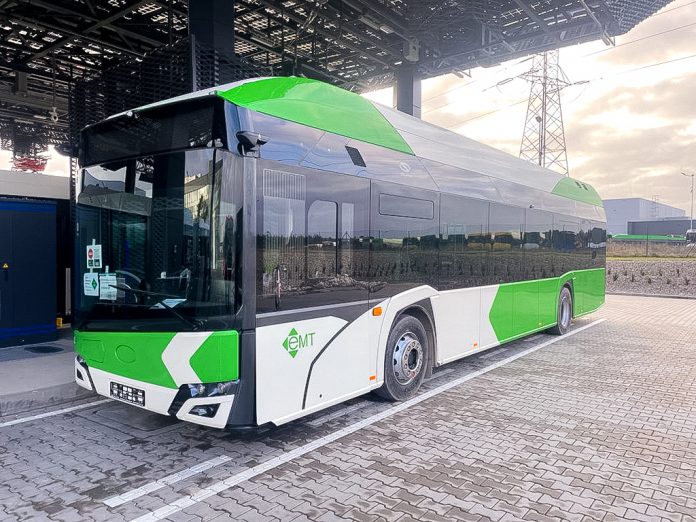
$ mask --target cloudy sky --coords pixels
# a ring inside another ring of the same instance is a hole
[[[564,48],[560,52],[561,67],[572,82],[589,82],[564,89],[562,98],[570,174],[594,185],[604,198],[627,197],[658,197],[661,202],[678,206],[688,211],[690,203],[689,180],[680,176],[680,170],[696,171],[696,0],[677,0],[624,36],[616,38],[616,48],[608,48],[601,41]],[[473,70],[471,78],[460,79],[452,74],[423,82],[423,119],[517,155],[519,151],[530,85],[521,79],[500,83],[529,69],[531,61],[515,60],[494,68]],[[391,89],[369,94],[374,100],[391,104]],[[652,65],[673,60],[663,65]]]
[[[584,83],[564,89],[562,97],[570,173],[575,177],[594,184],[604,198],[637,196],[650,199],[655,196],[662,202],[688,209],[690,204],[689,180],[680,175],[681,169],[696,172],[696,13],[696,0],[677,0],[624,36],[617,38],[615,49],[596,42],[561,49],[561,65],[571,81]],[[471,78],[461,79],[452,75],[426,80],[423,85],[423,119],[518,155],[523,128],[529,85],[521,78],[506,82],[530,68],[531,61],[515,60],[494,68],[473,70]],[[50,174],[68,174],[68,162],[53,152],[46,171]],[[383,90],[368,95],[381,103],[391,104],[391,90]],[[9,168],[11,153],[0,150],[0,169]]]

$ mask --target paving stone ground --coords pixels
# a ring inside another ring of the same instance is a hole
[[[527,355],[273,469],[170,514],[168,520],[394,521],[517,520],[647,520],[696,521],[696,345],[696,300],[609,296],[606,308],[576,322],[578,327],[604,317],[606,321]],[[256,465],[393,406],[370,396],[276,429],[244,435],[226,433],[175,422],[114,403],[0,429],[0,520],[131,520],[163,508]],[[427,391],[516,354],[552,338],[543,334],[444,367],[423,388]],[[102,501],[222,455],[231,460],[114,508]]]

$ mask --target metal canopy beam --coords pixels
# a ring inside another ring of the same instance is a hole
[[[521,8],[529,17],[532,20],[536,23],[543,32],[547,33],[549,32],[549,28],[545,21],[534,11],[530,4],[527,3],[522,0],[514,0],[515,4]]]
[[[139,7],[147,3],[149,0],[138,0],[138,1],[117,12],[112,15],[93,24],[72,36],[57,40],[57,41],[31,56],[23,62],[26,63],[39,59],[47,55],[68,43],[100,28],[106,26],[128,14]]]
[[[226,0],[218,17],[234,19],[233,47],[237,55],[248,62],[227,67],[259,67],[271,74],[305,74],[361,91],[396,83],[402,106],[416,107],[414,91],[417,79],[488,65],[558,47],[602,38],[609,42],[667,4],[671,0],[511,0],[446,2],[435,0]],[[27,90],[35,99],[25,103],[13,96],[0,99],[0,120],[7,123],[5,116],[26,114],[26,120],[36,124],[36,116],[46,119],[45,108],[40,99],[55,90],[56,99],[62,100],[85,79],[107,77],[118,64],[136,59],[132,75],[119,79],[129,100],[139,92],[139,64],[153,64],[154,69],[179,74],[181,55],[169,54],[188,33],[189,2],[196,9],[215,0],[0,0],[0,89],[11,86],[17,71],[27,74]],[[205,67],[219,67],[219,58],[206,61]],[[159,85],[156,95],[169,93],[167,85]],[[46,133],[56,138],[55,127],[46,126]],[[206,41],[198,31],[196,42]],[[409,43],[418,41],[408,53]]]
[[[158,46],[164,43],[160,40],[154,39],[143,34],[113,25],[114,22],[129,14],[134,10],[126,8],[119,11],[119,16],[110,16],[108,21],[104,22],[94,15],[90,16],[82,12],[76,11],[65,6],[44,0],[26,0],[33,5],[44,8],[48,11],[66,15],[90,22],[99,27],[103,27],[117,33],[132,39],[138,40],[153,46]],[[153,2],[136,2],[142,5]],[[87,34],[91,30],[86,30],[82,32]]]

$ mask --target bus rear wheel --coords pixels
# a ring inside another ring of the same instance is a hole
[[[548,330],[548,333],[555,335],[562,335],[568,332],[572,323],[572,313],[573,307],[572,298],[572,294],[570,290],[566,285],[561,290],[559,296],[557,312],[557,325]]]
[[[428,340],[425,328],[419,320],[409,315],[404,315],[393,326],[389,336],[385,355],[384,378],[384,384],[374,392],[383,398],[393,401],[403,401],[413,396],[421,385],[425,377],[428,345]]]

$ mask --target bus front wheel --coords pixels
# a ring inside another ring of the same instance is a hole
[[[570,290],[566,285],[561,290],[558,301],[557,316],[557,325],[548,330],[549,333],[555,335],[562,335],[569,331],[572,321],[572,311],[573,309],[572,294]]]
[[[377,395],[392,401],[403,401],[413,396],[421,385],[425,377],[428,345],[428,340],[425,328],[419,320],[409,315],[404,315],[393,326],[389,336],[385,355],[384,380],[383,386],[375,391]]]

